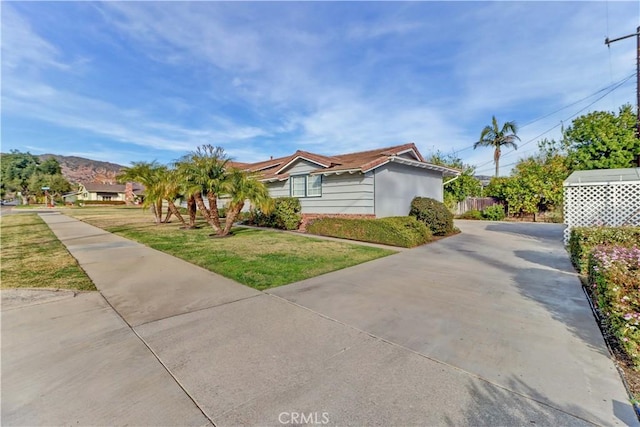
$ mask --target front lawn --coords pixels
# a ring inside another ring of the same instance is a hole
[[[87,290],[96,290],[94,285],[63,245],[38,215],[26,214],[3,215],[0,219],[0,229],[2,240],[2,257],[0,265],[1,289],[14,288],[45,288]]]
[[[98,227],[157,249],[259,290],[284,285],[396,253],[390,250],[294,235],[276,231],[252,229],[239,227],[233,229],[234,236],[226,238],[209,238],[213,230],[205,223],[199,222],[201,228],[193,230],[181,230],[179,222],[174,218],[170,224],[154,225],[152,214],[139,208],[103,207],[64,208],[64,213]]]

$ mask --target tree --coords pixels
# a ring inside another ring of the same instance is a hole
[[[568,151],[570,166],[575,170],[583,170],[633,167],[636,156],[640,155],[640,141],[636,134],[636,117],[631,106],[627,104],[620,108],[617,115],[611,112],[597,111],[579,117],[573,120],[571,126],[566,129],[563,135],[565,145]]]
[[[172,215],[175,215],[184,226],[186,226],[186,222],[175,205],[175,200],[181,196],[181,186],[178,180],[178,172],[174,169],[170,169],[165,166],[158,169],[158,191],[163,199],[167,201],[168,207],[167,215],[164,221],[166,224]]]
[[[225,226],[220,235],[224,236],[228,235],[234,222],[243,208],[246,201],[248,201],[263,212],[268,213],[272,207],[271,200],[267,187],[253,176],[243,171],[236,169],[231,169],[227,171],[225,180],[223,186],[224,191],[230,198],[226,216],[226,221]]]
[[[494,160],[496,167],[495,177],[499,177],[499,162],[501,155],[501,151],[503,147],[512,147],[517,150],[517,144],[514,142],[521,139],[517,136],[518,127],[514,121],[508,121],[503,124],[502,128],[499,127],[498,122],[495,116],[492,116],[492,125],[488,125],[482,130],[479,141],[475,142],[473,148],[475,149],[480,146],[489,146],[494,147]]]
[[[444,186],[443,193],[444,203],[451,209],[459,202],[463,201],[468,197],[480,196],[482,192],[482,185],[478,179],[474,177],[475,167],[464,163],[461,159],[454,154],[445,155],[439,151],[437,151],[425,160],[428,162],[434,164],[453,168],[461,171],[461,175],[453,181],[450,177],[445,178],[445,182],[450,181]]]
[[[0,187],[2,190],[2,198],[7,194],[20,192],[24,204],[28,204],[30,200],[43,194],[42,187],[50,187],[49,194],[60,197],[63,193],[71,190],[71,186],[61,173],[61,169],[59,163],[53,158],[49,158],[43,162],[37,157],[29,153],[23,153],[13,149],[9,154],[2,154],[1,159],[1,164]]]
[[[570,173],[567,163],[567,157],[551,147],[556,145],[554,141],[543,140],[538,144],[541,150],[539,154],[520,160],[514,168],[513,176],[506,178],[494,177],[485,192],[506,202],[510,214],[533,214],[535,221],[535,216],[538,212],[552,210],[561,206],[563,201],[563,182]]]
[[[194,151],[188,154],[176,163],[183,185],[183,191],[187,197],[193,197],[199,210],[217,234],[221,234],[222,230],[217,204],[218,198],[223,191],[223,186],[225,179],[225,169],[229,159],[222,147],[215,147],[207,144],[199,147]],[[204,202],[204,195],[208,198],[209,209]]]
[[[159,164],[155,161],[152,162],[133,162],[130,167],[124,167],[117,176],[118,182],[129,182],[133,181],[145,185],[145,195],[143,207],[151,207],[157,225],[162,222],[162,203],[164,196],[162,185],[163,175],[165,173],[166,167]]]

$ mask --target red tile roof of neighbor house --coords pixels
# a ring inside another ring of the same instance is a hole
[[[394,160],[403,160],[410,165],[443,171],[448,174],[460,174],[455,169],[434,165],[426,162],[413,142],[401,145],[359,152],[342,154],[331,156],[326,156],[299,150],[289,156],[277,158],[255,163],[232,163],[233,166],[259,174],[262,181],[286,180],[289,176],[285,169],[298,159],[304,159],[320,165],[322,168],[315,172],[324,174],[331,173],[338,173],[342,171],[359,172],[366,172]],[[399,159],[398,156],[405,153],[411,153],[416,160]]]

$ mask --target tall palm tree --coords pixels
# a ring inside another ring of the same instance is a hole
[[[187,197],[194,197],[196,204],[201,211],[206,220],[218,235],[222,230],[217,204],[218,197],[223,190],[223,184],[225,180],[225,169],[229,159],[222,147],[215,147],[207,144],[199,147],[191,153],[185,156],[177,162],[177,166],[184,185],[184,191]],[[207,208],[204,202],[204,195],[208,200],[209,208]]]
[[[502,128],[499,127],[498,122],[494,115],[492,118],[492,124],[485,126],[480,135],[480,140],[474,143],[473,148],[475,149],[480,146],[489,146],[494,147],[494,161],[496,166],[495,173],[496,178],[499,174],[499,162],[501,155],[501,151],[502,147],[510,147],[517,148],[516,140],[520,141],[520,139],[517,135],[518,127],[514,121],[508,121],[503,124]]]
[[[162,223],[162,204],[163,196],[160,190],[160,185],[162,172],[159,171],[164,167],[160,165],[155,161],[151,162],[133,162],[130,167],[124,167],[118,175],[116,179],[120,182],[125,182],[134,181],[145,185],[145,198],[143,203],[143,207],[147,207],[151,206],[154,216],[156,224]]]
[[[264,184],[248,173],[237,169],[231,169],[227,171],[226,178],[223,185],[224,194],[229,196],[230,200],[227,210],[225,227],[219,235],[224,236],[228,235],[234,222],[245,205],[246,201],[268,213],[271,209],[272,201],[267,188]]]

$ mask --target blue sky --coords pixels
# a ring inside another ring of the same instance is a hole
[[[635,105],[635,39],[627,39],[606,47],[603,40],[633,33],[640,22],[640,2],[502,2],[107,2],[2,2],[2,149],[80,156],[128,165],[131,161],[156,160],[167,164],[203,144],[221,145],[237,161],[256,161],[289,154],[298,149],[324,154],[334,154],[414,142],[425,156],[436,150],[457,154],[484,174],[493,173],[491,149],[469,149],[494,113],[500,122],[513,119],[520,125],[521,149],[503,155],[501,174],[508,174],[513,162],[536,151],[537,136],[559,137],[561,120],[569,125],[572,114],[597,110],[616,110],[624,103]],[[633,75],[621,87],[590,106],[608,87]]]

